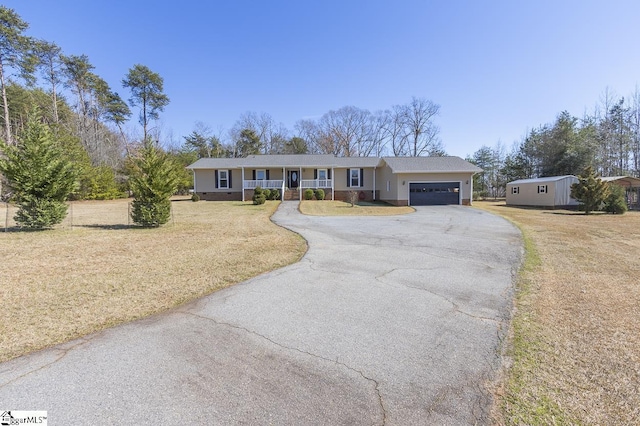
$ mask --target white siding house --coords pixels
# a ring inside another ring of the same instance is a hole
[[[562,207],[577,206],[579,203],[570,196],[571,190],[571,185],[578,182],[578,178],[572,175],[548,177],[541,178],[517,180],[507,184],[506,193],[506,205],[528,206],[549,207]]]

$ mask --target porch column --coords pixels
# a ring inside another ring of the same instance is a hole
[[[192,169],[193,178],[194,188],[194,194],[197,194],[196,177],[196,173],[194,169]]]
[[[242,169],[242,202],[245,202],[245,190],[244,183],[245,177],[244,172],[245,170],[243,166]]]
[[[331,175],[332,179],[331,180],[332,201],[335,201],[335,189],[334,191],[335,183],[334,185],[335,179],[335,170],[332,166],[331,171],[332,172]]]
[[[373,199],[375,202],[376,198],[376,167],[374,167],[373,172]]]
[[[302,180],[302,169],[300,166],[299,169],[298,182],[299,200],[302,201],[302,184],[301,186]]]

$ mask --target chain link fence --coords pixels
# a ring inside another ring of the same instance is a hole
[[[134,225],[131,219],[131,207],[132,205],[130,200],[109,200],[105,201],[72,202],[68,203],[68,208],[67,215],[63,221],[53,228],[57,229],[90,228],[117,229],[127,228]],[[14,218],[18,210],[18,206],[8,203],[0,203],[0,229],[5,232],[20,229]],[[170,224],[174,224],[174,211],[172,203]]]

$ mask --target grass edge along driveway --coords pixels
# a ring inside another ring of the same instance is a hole
[[[597,214],[586,216],[578,212],[507,207],[503,202],[475,202],[474,206],[500,215],[512,221],[523,231],[526,252],[525,260],[517,279],[516,305],[505,355],[510,364],[506,370],[502,389],[498,390],[495,408],[496,424],[640,424],[640,394],[637,390],[640,382],[640,331],[637,326],[640,321],[640,287],[638,283],[640,250],[640,212],[630,212],[624,215]]]
[[[298,261],[307,250],[306,242],[302,237],[271,222],[270,218],[280,202],[269,202],[261,206],[238,202],[209,202],[173,201],[173,222],[156,229],[141,229],[127,226],[128,200],[74,202],[69,216],[58,229],[40,232],[0,232],[0,283],[0,299],[4,305],[0,312],[0,362],[120,324],[158,313],[260,274]]]

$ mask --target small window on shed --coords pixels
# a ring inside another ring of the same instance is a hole
[[[512,188],[512,194],[519,194],[519,187],[515,186],[513,187]]]
[[[547,193],[547,185],[538,185],[538,193]]]

